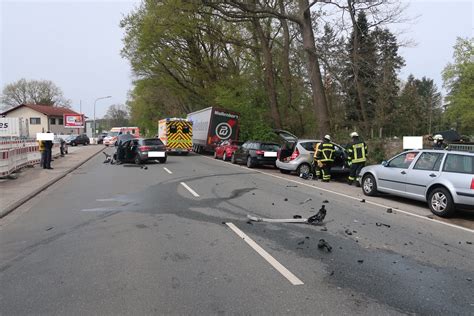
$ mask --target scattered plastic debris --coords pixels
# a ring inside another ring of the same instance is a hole
[[[301,241],[296,244],[301,245],[305,243],[304,241]]]
[[[288,198],[284,198],[284,201],[288,201]]]
[[[304,204],[310,201],[312,201],[312,199],[311,198],[307,198],[305,201],[301,202],[300,203],[300,204]]]
[[[45,230],[48,231],[49,231],[53,229],[55,227],[50,227]]]
[[[472,242],[470,241],[466,241],[466,244],[472,245]]]
[[[379,222],[376,222],[376,226],[380,227],[383,226],[390,228],[392,226],[390,225]]]
[[[330,246],[328,242],[323,239],[320,239],[318,243],[318,248],[320,249],[324,249],[324,248],[329,252],[333,251],[332,250],[332,247]]]
[[[308,218],[297,218],[283,219],[279,219],[263,218],[250,215],[247,215],[247,217],[250,221],[261,222],[285,223],[304,223],[308,224],[317,225],[322,223],[326,215],[326,210],[324,205],[323,205],[317,214],[314,215]]]
[[[345,232],[347,235],[352,235],[352,232],[348,229],[346,229]]]
[[[366,202],[365,199],[360,200],[361,203],[365,203]]]
[[[293,218],[296,219],[300,219],[303,217],[300,215],[294,215]]]
[[[323,200],[322,203],[329,203],[329,201],[327,200]]]
[[[362,262],[363,264],[364,260],[360,259],[356,261],[361,264]]]
[[[323,227],[322,226],[321,231],[328,231],[327,227]]]
[[[393,213],[393,212],[392,208],[389,208],[385,211],[388,213]]]

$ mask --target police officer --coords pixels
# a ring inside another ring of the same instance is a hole
[[[352,141],[347,147],[348,157],[348,162],[350,166],[350,174],[348,178],[348,184],[351,185],[355,180],[358,187],[359,185],[359,174],[361,170],[365,165],[367,156],[368,149],[366,143],[359,139],[359,136],[357,132],[354,132],[350,134]]]
[[[335,146],[331,143],[331,139],[330,135],[325,135],[322,142],[317,149],[316,154],[316,160],[318,163],[318,167],[319,165],[321,170],[322,176],[322,182],[329,182],[331,178],[330,170],[334,161],[335,150]]]
[[[433,145],[433,149],[437,149],[442,150],[449,148],[447,147],[449,146],[444,143],[444,139],[442,135],[440,134],[438,134],[433,137],[434,142]]]

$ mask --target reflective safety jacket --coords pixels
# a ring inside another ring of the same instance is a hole
[[[45,145],[44,141],[40,141],[42,140],[38,141],[39,145],[39,151],[41,152],[45,151],[46,147],[45,149]]]
[[[334,162],[335,150],[335,145],[329,142],[323,142],[321,143],[320,143],[315,154],[315,159],[321,162]]]
[[[367,158],[368,147],[367,146],[365,142],[354,142],[349,145],[347,149],[348,155],[348,160],[353,163],[357,163],[366,162]]]

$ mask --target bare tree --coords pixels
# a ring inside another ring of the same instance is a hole
[[[71,101],[65,98],[64,98],[62,90],[51,81],[47,80],[31,80],[21,79],[17,81],[6,85],[3,89],[1,99],[2,103],[9,107],[16,106],[22,104],[36,104],[56,106],[70,107]]]

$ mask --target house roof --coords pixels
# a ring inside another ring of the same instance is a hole
[[[45,105],[25,104],[21,104],[4,112],[0,115],[5,115],[21,107],[27,107],[31,109],[41,113],[48,116],[63,116],[63,114],[75,114],[80,115],[80,114],[68,108],[55,106]]]

